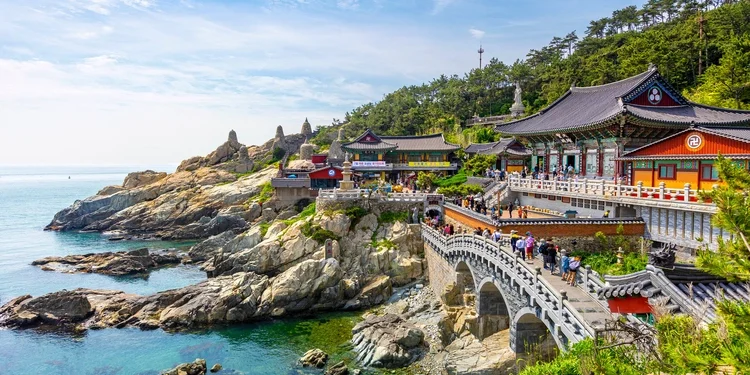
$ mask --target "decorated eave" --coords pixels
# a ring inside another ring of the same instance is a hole
[[[745,283],[732,283],[699,270],[692,265],[675,264],[673,268],[659,268],[652,265],[647,265],[645,270],[622,276],[604,276],[608,285],[597,291],[599,298],[612,299],[634,297],[646,297],[651,306],[662,306],[673,313],[684,313],[702,317],[705,322],[709,322],[716,318],[716,303],[723,299],[739,301],[750,301],[750,286]]]
[[[645,72],[620,81],[598,86],[584,87],[573,87],[553,103],[534,115],[508,123],[497,125],[495,130],[501,133],[544,141],[554,141],[562,143],[574,142],[583,139],[622,137],[660,138],[671,134],[676,130],[681,130],[692,125],[723,126],[750,125],[750,111],[742,111],[711,107],[689,102],[666,81],[654,67]]]
[[[347,143],[341,145],[342,149],[353,152],[362,151],[382,151],[384,152],[397,149],[397,145],[383,141],[380,137],[375,134],[368,128],[364,133],[351,142]]]
[[[395,150],[404,151],[421,151],[428,152],[432,151],[451,152],[461,149],[459,145],[452,144],[446,141],[441,133],[429,135],[417,136],[378,136],[368,129],[363,134],[353,141],[342,145],[342,149],[349,151],[371,151],[386,152]]]

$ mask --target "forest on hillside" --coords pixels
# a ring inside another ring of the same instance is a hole
[[[644,72],[652,62],[670,83],[692,101],[708,105],[739,109],[750,109],[750,0],[650,0],[641,8],[630,6],[614,11],[611,16],[591,21],[583,36],[574,31],[552,39],[548,45],[529,51],[525,59],[508,64],[494,58],[481,69],[473,69],[462,77],[441,75],[428,83],[403,87],[385,95],[381,101],[364,104],[346,113],[343,119],[334,119],[331,126],[320,126],[315,142],[322,146],[331,142],[338,127],[344,124],[347,138],[355,137],[368,128],[385,135],[408,135],[444,132],[449,141],[461,143],[487,141],[495,135],[465,128],[466,120],[473,117],[508,114],[513,101],[514,82],[521,82],[527,114],[535,113],[557,99],[573,85],[586,86],[605,84]]]

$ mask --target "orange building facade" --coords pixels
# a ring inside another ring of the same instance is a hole
[[[626,153],[616,160],[625,161],[630,180],[634,183],[643,182],[644,186],[658,186],[663,182],[667,188],[683,188],[688,182],[692,189],[710,189],[713,185],[718,183],[718,172],[714,164],[719,153],[731,159],[735,163],[743,168],[748,169],[750,156],[750,127],[692,127],[668,137],[632,151]]]

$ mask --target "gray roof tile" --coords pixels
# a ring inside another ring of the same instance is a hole
[[[634,105],[627,105],[627,113],[639,118],[664,123],[672,123],[688,125],[692,124],[699,125],[707,125],[711,126],[733,124],[750,123],[750,111],[743,111],[724,109],[705,106],[693,103],[688,104],[690,105],[675,107],[654,107]]]

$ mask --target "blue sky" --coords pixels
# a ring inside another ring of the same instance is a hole
[[[273,136],[276,125],[283,125],[287,133],[297,132],[306,116],[314,125],[327,124],[358,105],[380,99],[386,93],[404,85],[418,84],[443,74],[462,74],[478,65],[477,46],[482,42],[487,60],[493,56],[508,63],[575,29],[582,36],[590,20],[606,16],[616,9],[633,4],[640,6],[644,0],[503,1],[499,0],[131,0],[0,0],[0,165],[92,165],[175,163],[190,156],[206,154],[224,141],[229,130],[234,128],[243,144],[259,144]]]

